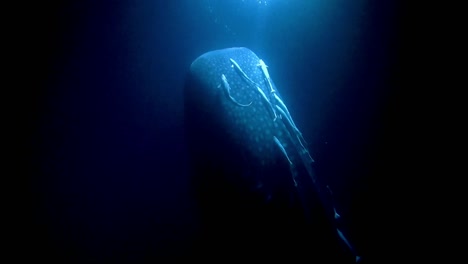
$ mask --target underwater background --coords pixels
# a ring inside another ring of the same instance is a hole
[[[317,175],[331,186],[349,238],[366,263],[377,263],[398,250],[385,248],[381,242],[392,236],[391,218],[396,209],[384,196],[396,195],[387,190],[396,185],[394,175],[398,169],[387,150],[401,150],[395,140],[400,134],[390,132],[399,113],[395,98],[400,95],[401,45],[403,39],[402,10],[398,2],[394,1],[209,0],[143,1],[71,1],[35,4],[31,8],[33,15],[29,20],[31,67],[35,69],[30,77],[36,83],[28,89],[26,123],[28,127],[26,161],[22,170],[27,176],[27,214],[20,232],[25,239],[19,245],[37,258],[62,263],[136,263],[185,259],[195,254],[200,223],[198,208],[192,196],[184,133],[183,88],[190,65],[199,56],[208,51],[233,47],[248,47],[268,64],[270,74],[308,143]]]

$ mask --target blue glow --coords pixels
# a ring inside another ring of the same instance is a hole
[[[240,0],[243,2],[250,1],[254,1],[258,3],[260,5],[264,5],[266,6],[269,1],[265,0]]]

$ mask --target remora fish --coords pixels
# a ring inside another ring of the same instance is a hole
[[[251,102],[247,104],[242,104],[238,102],[232,97],[230,93],[231,87],[230,87],[228,82],[227,79],[223,73],[221,76],[223,87],[224,92],[229,99],[234,103],[239,106],[243,107],[247,107],[251,105],[253,103]]]
[[[267,69],[268,66],[266,65],[262,59],[260,59],[259,62],[260,63],[256,65],[260,67],[261,67],[263,73],[268,85],[270,89],[270,93],[275,93],[275,91],[271,82],[270,76]]]
[[[258,85],[248,77],[246,73],[243,71],[239,65],[234,59],[230,58],[231,64],[232,62],[232,67],[236,69],[241,76],[247,81],[255,86],[259,87],[258,86]]]

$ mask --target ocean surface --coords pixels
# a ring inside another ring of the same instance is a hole
[[[317,177],[330,186],[348,238],[365,263],[377,263],[386,257],[375,239],[388,230],[378,216],[385,204],[378,203],[382,186],[395,184],[387,165],[391,163],[382,149],[388,142],[389,106],[395,92],[395,74],[398,70],[401,10],[395,1],[216,0],[198,0],[156,1],[70,1],[35,4],[38,11],[29,23],[34,33],[30,38],[33,46],[36,88],[27,88],[33,92],[29,102],[30,134],[28,141],[28,194],[31,211],[24,228],[28,238],[22,246],[38,258],[61,263],[141,263],[185,261],[197,254],[202,222],[199,217],[199,207],[192,194],[184,130],[184,86],[191,63],[205,52],[234,47],[247,47],[266,62],[270,74],[308,144]],[[301,248],[303,256],[309,256],[312,263],[319,248]],[[223,256],[218,262],[229,260],[230,256]],[[304,242],[297,240],[289,243],[299,245]]]

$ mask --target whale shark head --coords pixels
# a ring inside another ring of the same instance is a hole
[[[191,64],[188,84],[186,88],[186,124],[191,132],[186,133],[191,140],[193,156],[204,160],[197,163],[219,169],[218,176],[238,184],[243,188],[262,195],[264,200],[273,199],[275,190],[292,187],[294,183],[287,160],[276,144],[274,138],[279,140],[293,163],[298,163],[299,157],[294,154],[295,150],[292,142],[289,142],[288,130],[280,120],[275,121],[271,114],[271,107],[262,95],[268,96],[270,90],[266,85],[261,68],[257,66],[261,60],[252,51],[246,48],[232,48],[205,53]],[[246,105],[252,102],[247,108],[234,103],[218,88],[223,81],[223,77],[229,83],[230,94],[238,103]],[[241,74],[246,74],[250,80],[246,80]],[[279,179],[275,175],[288,175]],[[235,67],[240,67],[242,73]]]

